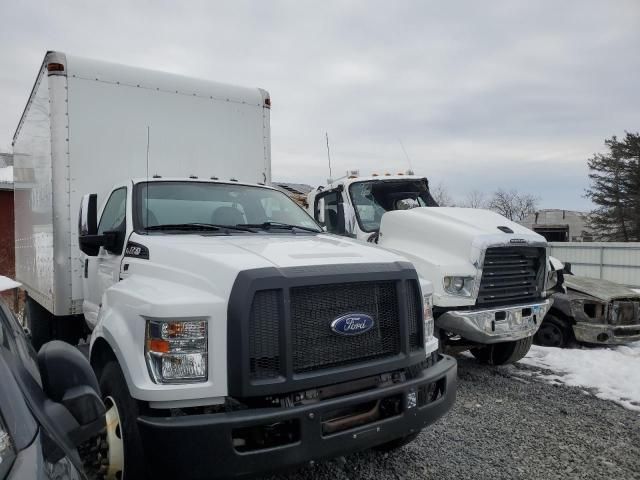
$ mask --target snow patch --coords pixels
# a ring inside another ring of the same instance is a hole
[[[520,361],[522,364],[553,371],[556,375],[545,375],[537,372],[536,376],[552,383],[591,389],[598,398],[613,401],[627,409],[640,412],[640,342],[635,342],[629,345],[607,348],[562,349],[549,347],[533,346],[525,358]]]
[[[21,284],[9,278],[4,276],[0,276],[0,292],[11,289],[19,287]]]
[[[13,166],[7,166],[9,167],[4,167],[0,168],[0,183],[13,183],[14,181],[13,170]]]

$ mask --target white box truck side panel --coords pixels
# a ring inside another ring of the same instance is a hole
[[[102,205],[112,187],[129,179],[157,175],[165,177],[187,177],[193,175],[204,178],[236,179],[249,182],[270,183],[269,109],[263,106],[267,94],[264,90],[223,85],[174,75],[67,56],[66,67],[68,89],[70,204],[67,243],[72,245],[72,291],[73,305],[80,304],[82,299],[82,261],[77,245],[77,216],[82,194],[98,193],[98,204]],[[147,173],[147,127],[149,127],[149,169]]]
[[[51,136],[49,82],[44,65],[38,76],[31,95],[13,141],[14,160],[15,212],[16,279],[24,285],[30,296],[52,312],[54,307],[54,241]]]

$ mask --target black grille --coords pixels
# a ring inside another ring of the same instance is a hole
[[[491,247],[486,251],[477,304],[497,306],[536,300],[540,298],[542,293],[544,268],[545,252],[544,248],[530,247]]]
[[[293,371],[299,373],[340,366],[382,357],[392,356],[400,353],[400,325],[396,281],[381,281],[297,287],[290,290]],[[343,336],[335,334],[330,328],[331,322],[338,317],[349,313],[362,313],[372,316],[375,322],[374,328],[358,336]]]
[[[280,304],[281,290],[263,290],[257,292],[252,302],[249,327],[250,378],[258,380],[273,378],[279,376],[281,367],[280,357],[279,328],[282,316]]]
[[[422,304],[419,295],[418,286],[417,282],[411,281],[407,286],[407,307],[409,331],[409,343],[411,351],[414,351],[423,348],[424,338],[423,329],[421,325],[423,320],[423,313],[421,310]]]

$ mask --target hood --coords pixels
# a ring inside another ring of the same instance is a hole
[[[584,277],[572,275],[564,275],[564,284],[567,289],[573,290],[596,298],[605,302],[608,302],[617,299],[636,299],[640,300],[640,294],[630,288],[607,280]]]
[[[316,235],[276,234],[249,234],[247,235],[215,236],[193,235],[167,235],[146,237],[142,243],[149,244],[150,249],[156,245],[160,248],[180,251],[181,256],[196,256],[204,260],[209,260],[224,264],[229,263],[240,266],[249,263],[254,268],[273,266],[278,267],[287,267],[355,263],[391,262],[405,260],[395,254],[348,239],[324,234]],[[244,257],[244,261],[240,261],[240,257]]]
[[[281,234],[244,234],[224,236],[190,234],[182,235],[140,235],[133,233],[129,240],[148,248],[148,259],[134,259],[125,257],[125,263],[129,263],[127,275],[138,274],[154,278],[166,278],[173,282],[217,293],[222,298],[227,298],[232,284],[240,271],[271,267],[279,268],[324,265],[364,264],[406,262],[404,258],[392,252],[348,239],[323,234],[313,235],[285,233]]]
[[[397,239],[400,243],[419,242],[423,251],[429,248],[441,258],[442,263],[459,261],[462,254],[467,261],[475,262],[479,257],[480,253],[489,246],[524,245],[546,246],[546,240],[540,235],[492,211],[480,209],[448,207],[422,207],[409,210],[388,212],[383,215],[380,230],[381,246]]]

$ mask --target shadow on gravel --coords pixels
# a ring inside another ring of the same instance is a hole
[[[453,411],[424,432],[411,444],[390,454],[364,452],[340,459],[323,462],[291,472],[262,478],[272,480],[314,479],[319,480],[368,479],[561,479],[640,478],[640,416],[613,403],[599,399],[581,389],[550,384],[517,375],[519,370],[528,370],[523,366],[488,367],[460,355],[458,396]]]

